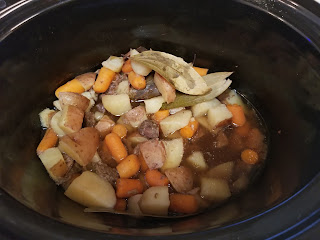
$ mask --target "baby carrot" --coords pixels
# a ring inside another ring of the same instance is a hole
[[[56,88],[55,94],[57,98],[59,97],[59,93],[62,92],[68,92],[79,93],[83,93],[85,90],[80,81],[76,79],[74,79],[61,86],[57,89]]]
[[[204,68],[194,67],[193,68],[200,76],[204,76],[207,75],[208,69]]]
[[[118,163],[126,157],[127,157],[128,154],[126,149],[120,138],[117,134],[113,133],[107,134],[104,140],[106,144],[108,149],[110,152],[112,156]]]
[[[129,178],[133,176],[139,171],[140,167],[140,162],[137,156],[138,155],[132,154],[128,156],[118,164],[116,168],[119,174],[120,178]]]
[[[146,81],[144,77],[140,75],[135,73],[136,72],[131,71],[128,75],[128,79],[133,88],[137,89],[138,90],[144,89],[146,86]]]
[[[127,60],[124,64],[122,68],[122,72],[127,73],[131,73],[129,72],[133,71],[131,64],[131,60],[129,60],[131,59]]]
[[[172,194],[169,196],[170,202],[170,204],[169,209],[174,212],[183,213],[189,214],[194,213],[198,210],[198,203],[196,199],[193,195],[179,194]]]
[[[155,170],[148,170],[145,175],[146,180],[148,184],[150,187],[155,186],[167,186],[169,183],[169,181],[167,177],[159,171],[154,169]]]
[[[250,164],[256,164],[258,161],[258,156],[257,152],[253,151],[255,150],[248,149],[244,149],[246,150],[243,150],[241,154],[241,158],[245,163]]]
[[[248,121],[245,121],[247,122],[243,125],[235,128],[234,131],[239,135],[243,137],[247,136],[249,133],[250,129],[250,125]]]
[[[114,126],[112,130],[112,132],[118,135],[121,139],[127,135],[127,129],[124,125],[120,124],[118,124]]]
[[[115,210],[118,211],[125,211],[127,206],[127,203],[125,199],[117,198],[116,203],[114,207]]]
[[[106,91],[109,87],[111,83],[115,76],[115,72],[107,68],[103,67],[102,67],[99,72],[98,76],[93,86],[94,91],[97,93],[102,93]]]
[[[116,182],[116,196],[119,198],[128,198],[137,194],[141,194],[143,191],[143,184],[137,179],[126,179],[119,178]]]
[[[246,118],[243,109],[240,105],[234,104],[232,105],[227,105],[228,110],[232,113],[233,117],[232,118],[233,125],[234,124],[238,126],[243,126],[245,124],[246,120]]]
[[[180,135],[185,138],[189,138],[193,137],[193,136],[197,130],[199,126],[198,120],[197,122],[195,119],[191,119],[187,126],[186,126],[181,129],[180,130]]]
[[[43,138],[39,144],[37,148],[37,153],[38,155],[45,151],[46,150],[55,146],[58,140],[58,137],[56,133],[50,128],[48,129],[47,129],[45,134]]]
[[[154,112],[153,119],[154,120],[159,123],[164,119],[169,116],[169,110],[161,110],[157,111],[155,114]]]

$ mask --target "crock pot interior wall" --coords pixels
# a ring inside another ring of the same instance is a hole
[[[267,14],[233,1],[203,1],[196,5],[193,1],[127,1],[74,1],[40,15],[24,24],[0,43],[1,115],[1,163],[0,167],[1,179],[1,187],[14,198],[43,215],[81,227],[121,234],[154,234],[183,233],[202,230],[229,224],[256,214],[286,199],[306,184],[319,172],[320,164],[318,160],[320,140],[319,135],[320,124],[319,117],[320,104],[319,89],[320,57],[318,52],[308,41],[281,22]],[[252,102],[262,114],[270,130],[270,152],[265,171],[260,179],[248,192],[219,208],[189,219],[169,221],[138,219],[111,215],[87,214],[82,212],[83,208],[64,197],[62,191],[53,184],[35,153],[36,147],[41,138],[38,113],[52,103],[54,90],[64,82],[81,73],[95,69],[110,55],[118,55],[140,45],[184,57],[188,61],[192,61],[196,53],[196,65],[208,68],[212,71],[234,71],[232,87],[237,89]]]

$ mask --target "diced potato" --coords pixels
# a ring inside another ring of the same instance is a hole
[[[88,91],[85,92],[81,94],[81,95],[85,97],[89,100],[89,103],[87,109],[86,108],[85,112],[89,112],[94,105],[95,103],[94,96],[92,96],[92,94]]]
[[[50,123],[51,119],[55,113],[55,111],[48,108],[45,109],[39,113],[40,120],[42,128],[43,127],[48,128],[50,127]]]
[[[112,120],[106,115],[104,115],[100,120],[95,126],[95,127],[99,132],[101,137],[105,137],[107,134],[111,132],[113,127],[115,124],[116,123]]]
[[[163,171],[170,168],[174,168],[179,166],[182,160],[182,159],[184,152],[183,140],[181,137],[179,138],[168,141],[162,141],[165,149],[166,155],[166,159],[161,169]]]
[[[111,70],[114,72],[120,72],[124,63],[124,61],[122,57],[110,56],[106,61],[102,62],[102,66]]]
[[[162,167],[166,159],[165,152],[165,150],[162,142],[161,142],[157,139],[152,139],[140,144],[140,153],[147,165],[149,169],[157,169]]]
[[[229,90],[223,101],[223,103],[228,104],[230,105],[235,104],[242,106],[244,110],[248,108],[247,107],[242,100],[241,96],[234,90]]]
[[[179,108],[175,108],[169,109],[169,111],[170,115],[172,115],[181,111],[185,109],[184,107],[177,107]]]
[[[53,103],[53,105],[57,110],[61,111],[62,109],[61,105],[59,100],[55,100]]]
[[[94,114],[94,117],[96,121],[98,121],[102,119],[104,115],[104,114],[98,111],[97,110]]]
[[[208,114],[208,121],[211,127],[214,128],[215,128],[222,124],[226,121],[230,120],[232,118],[232,114],[224,104],[221,104],[213,108],[209,109]]]
[[[135,132],[131,134],[127,137],[128,142],[132,144],[134,146],[139,145],[137,144],[142,143],[148,141],[148,139],[136,132]]]
[[[154,82],[162,96],[167,103],[170,103],[174,101],[176,97],[176,91],[173,85],[171,84],[165,79],[161,76],[159,74],[155,73],[154,76]]]
[[[205,116],[201,116],[203,117],[196,117],[195,119],[198,121],[200,125],[210,131],[212,130],[212,129],[208,121],[208,118]]]
[[[223,201],[230,197],[231,195],[228,183],[226,180],[222,179],[212,178],[202,177],[201,180],[201,188],[200,195],[204,197],[204,198],[212,201],[217,202]]]
[[[164,216],[168,214],[168,209],[170,204],[169,197],[168,187],[166,186],[159,186],[155,187],[151,187],[144,192],[140,200],[140,207],[141,211],[145,214],[156,215],[162,215]]]
[[[135,128],[139,127],[142,122],[148,119],[146,113],[145,109],[143,106],[139,106],[129,110],[126,114],[125,112],[124,117],[129,124],[133,127]]]
[[[231,176],[233,172],[234,164],[233,160],[228,162],[224,163],[210,169],[206,174],[206,176],[214,178],[223,178],[228,180]]]
[[[142,194],[137,194],[133,196],[128,199],[128,212],[132,213],[136,215],[142,215],[142,212],[139,205],[140,200],[142,196]]]
[[[145,105],[146,109],[146,113],[149,114],[151,114],[157,112],[161,107],[164,101],[164,98],[161,96],[157,97],[156,97],[146,100],[144,100]]]
[[[57,148],[49,148],[39,155],[39,157],[52,179],[56,180],[60,177],[64,176],[68,170],[68,168],[64,159],[59,149]]]
[[[103,105],[107,111],[114,115],[118,116],[122,115],[132,109],[130,101],[128,94],[120,94],[118,95],[105,95],[102,97],[102,101]]]
[[[90,100],[82,95],[78,93],[68,92],[60,92],[59,95],[59,101],[62,109],[66,108],[65,107],[65,106],[70,105],[74,106],[78,108],[84,112],[88,108]]]
[[[125,80],[121,82],[120,82],[116,90],[116,93],[117,95],[122,94],[129,94],[129,90],[130,84],[129,86],[129,81]]]
[[[249,180],[247,176],[244,175],[240,177],[234,182],[233,181],[232,188],[233,192],[239,192],[246,189],[249,183]]]
[[[99,156],[98,152],[96,152],[93,157],[91,162],[97,163],[102,161],[101,157]]]
[[[188,168],[183,166],[179,166],[181,167],[171,168],[165,170],[165,174],[169,180],[171,184],[176,191],[180,193],[185,193],[189,191],[193,188],[193,175],[192,171]]]
[[[143,76],[147,76],[152,70],[152,69],[140,63],[133,60],[131,60],[131,66],[134,72],[138,74]]]
[[[191,109],[194,117],[200,117],[206,115],[209,109],[212,108],[213,108],[221,104],[219,100],[215,98],[215,99],[206,102],[195,104],[197,105],[192,106],[192,108]]]
[[[111,184],[101,178],[96,174],[89,171],[84,171],[80,176],[73,180],[73,181],[65,192],[65,195],[74,201],[87,207],[96,207],[113,208],[116,203],[116,196],[115,191]]]
[[[189,164],[198,171],[202,171],[207,169],[208,167],[208,166],[204,158],[203,153],[199,151],[195,151],[186,159]]]
[[[84,113],[82,110],[74,106],[70,105],[67,105],[63,108],[61,117],[59,123],[58,123],[60,128],[66,133],[71,133],[79,131],[81,129],[83,121]]]
[[[190,110],[183,110],[173,115],[171,115],[167,117],[160,122],[160,126],[164,136],[167,136],[172,133],[186,126],[189,122],[192,116],[192,114]]]
[[[98,148],[99,144],[99,132],[94,128],[88,127],[82,129],[75,133],[63,136],[60,140],[58,148],[65,153],[75,160],[76,162],[82,166],[86,166],[87,164],[91,162]]]
[[[89,73],[85,73],[76,77],[76,79],[80,82],[82,86],[85,90],[86,91],[88,90],[94,85],[96,77],[97,74],[93,72],[87,72]]]
[[[50,123],[51,127],[58,136],[61,137],[65,135],[65,133],[60,127],[58,123],[59,123],[62,115],[62,112],[60,111],[53,115],[53,116]]]
[[[139,54],[139,52],[135,49],[130,49],[130,57],[132,57]]]
[[[180,131],[175,131],[174,133],[170,134],[167,136],[166,135],[166,139],[173,139],[182,138],[181,133],[180,135]]]

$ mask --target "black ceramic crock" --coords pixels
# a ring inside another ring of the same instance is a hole
[[[267,0],[229,1],[224,0],[208,1],[191,1],[165,0],[159,1],[135,0],[98,0],[92,1],[24,0],[17,2],[0,0],[0,27],[0,173],[0,239],[151,239],[193,239],[315,239],[319,236],[320,206],[320,41],[320,9],[316,2],[311,1]],[[262,175],[250,190],[220,207],[190,218],[170,220],[142,219],[106,214],[83,213],[83,208],[65,197],[49,178],[35,151],[41,135],[38,113],[52,104],[54,89],[76,75],[95,69],[110,55],[117,55],[138,46],[169,52],[191,61],[196,53],[196,65],[208,68],[212,71],[233,71],[233,86],[256,106],[267,124],[270,136],[269,156],[265,170]]]

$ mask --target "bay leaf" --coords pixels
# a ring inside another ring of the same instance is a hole
[[[191,95],[202,95],[209,92],[210,90],[203,78],[187,63],[181,58],[164,52],[154,51],[145,51],[141,53],[131,57],[131,60],[141,63],[152,69],[174,85],[177,90],[183,93]]]
[[[230,79],[226,79],[234,72],[217,72],[215,73],[211,73],[203,77],[207,84],[212,90],[208,93],[203,95],[197,96],[188,95],[181,93],[177,92],[175,101],[169,104],[165,103],[164,102],[161,108],[162,109],[169,109],[181,107],[185,107],[192,106],[196,104],[204,102],[209,101],[220,95],[222,93],[231,85],[232,81]]]

